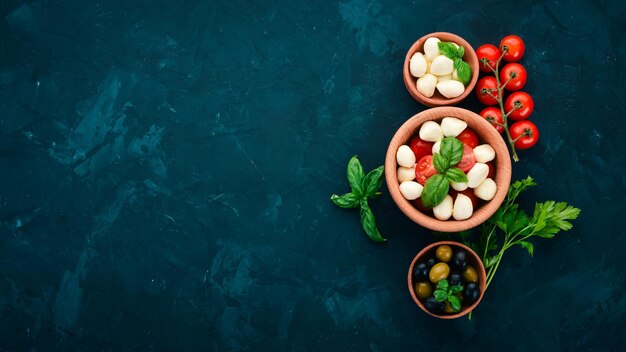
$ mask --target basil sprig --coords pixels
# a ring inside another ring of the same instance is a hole
[[[455,166],[461,161],[463,154],[463,143],[454,137],[447,137],[442,139],[439,153],[433,154],[433,165],[438,173],[430,177],[425,184],[422,194],[422,204],[427,208],[431,208],[436,206],[442,202],[448,193],[450,182],[467,182],[467,177],[465,173]]]
[[[454,313],[455,312],[459,312],[461,308],[461,300],[458,295],[463,289],[463,286],[459,285],[450,286],[448,281],[445,279],[438,281],[437,289],[433,292],[436,301],[441,302],[448,301]]]
[[[457,72],[458,80],[465,85],[467,85],[471,79],[472,75],[472,71],[471,68],[467,62],[463,61],[464,50],[464,46],[458,46],[451,42],[439,42],[438,46],[442,54],[454,61],[454,68]]]
[[[340,196],[333,194],[330,198],[333,203],[342,208],[355,208],[360,207],[360,219],[362,227],[370,239],[376,242],[383,242],[387,240],[382,237],[377,227],[374,215],[368,203],[368,199],[374,199],[382,194],[378,191],[383,181],[384,166],[381,166],[365,174],[363,167],[357,157],[355,156],[350,159],[347,169],[347,179],[351,189],[351,193],[346,193]]]

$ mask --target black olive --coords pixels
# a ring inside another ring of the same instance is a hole
[[[465,269],[465,268],[467,264],[467,253],[466,251],[461,249],[455,252],[452,259],[452,266],[461,270]]]
[[[444,302],[439,302],[433,297],[429,297],[424,301],[424,305],[426,309],[433,313],[437,314],[441,314],[443,312],[444,308]]]
[[[423,263],[420,263],[415,265],[413,272],[413,278],[414,282],[424,281],[428,280],[428,270],[427,265]]]
[[[480,290],[477,284],[475,283],[468,283],[465,287],[463,292],[463,296],[465,300],[469,303],[473,303],[479,298],[480,294]]]
[[[462,281],[462,277],[461,273],[454,271],[449,275],[448,280],[450,286],[459,285],[460,285]]]
[[[433,258],[431,258],[426,261],[426,265],[429,270],[436,264],[436,260]]]

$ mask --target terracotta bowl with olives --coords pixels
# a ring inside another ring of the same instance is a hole
[[[408,285],[411,296],[417,305],[428,314],[434,317],[444,319],[453,319],[461,317],[469,313],[480,303],[486,288],[486,274],[484,266],[478,255],[468,247],[457,242],[449,241],[440,241],[426,247],[415,256],[409,268],[408,275]]]

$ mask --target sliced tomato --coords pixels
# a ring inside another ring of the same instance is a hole
[[[419,136],[415,136],[409,141],[409,146],[414,153],[416,158],[416,160],[420,160],[424,156],[432,154],[432,148],[434,144],[433,142],[429,142],[422,140]]]
[[[496,171],[495,166],[492,161],[486,163],[489,169],[487,178],[489,178],[494,179],[495,173]]]
[[[456,138],[473,149],[477,146],[478,146],[479,142],[478,135],[472,129],[468,128],[467,128],[461,132]]]
[[[457,167],[463,171],[463,172],[467,172],[475,165],[476,161],[474,153],[472,148],[466,144],[464,146],[463,155],[461,160],[458,164]]]
[[[416,181],[422,185],[425,185],[427,180],[433,175],[437,173],[433,163],[433,155],[428,155],[421,158],[418,162],[415,169],[416,177]]]

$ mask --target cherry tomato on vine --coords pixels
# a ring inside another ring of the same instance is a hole
[[[468,172],[475,164],[476,163],[476,159],[473,150],[474,147],[471,147],[466,144],[464,146],[462,159],[460,161],[456,166],[464,172]]]
[[[502,39],[499,47],[501,51],[506,51],[502,59],[508,62],[516,62],[520,60],[524,54],[525,50],[525,45],[523,41],[519,36],[515,35],[508,35]]]
[[[539,138],[539,131],[536,125],[530,121],[526,120],[522,120],[515,123],[511,126],[509,130],[511,137],[515,142],[515,148],[520,150],[532,148],[537,142]]]
[[[521,120],[526,119],[530,116],[534,109],[534,102],[531,96],[524,92],[519,91],[511,94],[506,100],[504,105],[506,113],[510,111],[509,118],[516,120]]]
[[[510,81],[506,84],[505,89],[511,91],[516,91],[522,89],[526,83],[527,77],[527,73],[524,67],[517,63],[510,63],[505,65],[500,72],[500,82],[503,86],[510,77]]]
[[[486,76],[479,80],[476,86],[475,91],[479,101],[485,105],[495,105],[499,102],[493,97],[497,95],[497,84],[495,76]]]
[[[425,185],[427,180],[433,175],[437,173],[433,163],[433,155],[428,155],[421,158],[418,162],[415,168],[416,177],[416,181],[420,183],[421,185]]]
[[[485,72],[493,72],[489,67],[490,66],[495,70],[496,61],[500,58],[501,52],[497,47],[491,44],[486,44],[479,47],[476,51],[477,56],[479,61],[479,67],[480,71]],[[488,65],[483,63],[483,59],[488,60]]]
[[[500,133],[504,132],[504,127],[495,123],[503,124],[503,118],[500,109],[495,107],[487,107],[481,111],[479,115],[484,118],[493,125],[496,130]]]
[[[420,160],[424,156],[432,154],[432,148],[434,144],[433,142],[429,142],[422,140],[419,136],[415,136],[409,141],[409,146],[415,155],[416,160]]]
[[[478,146],[478,137],[476,133],[471,129],[467,128],[461,132],[456,138],[472,149]],[[465,149],[464,152],[465,154]]]

